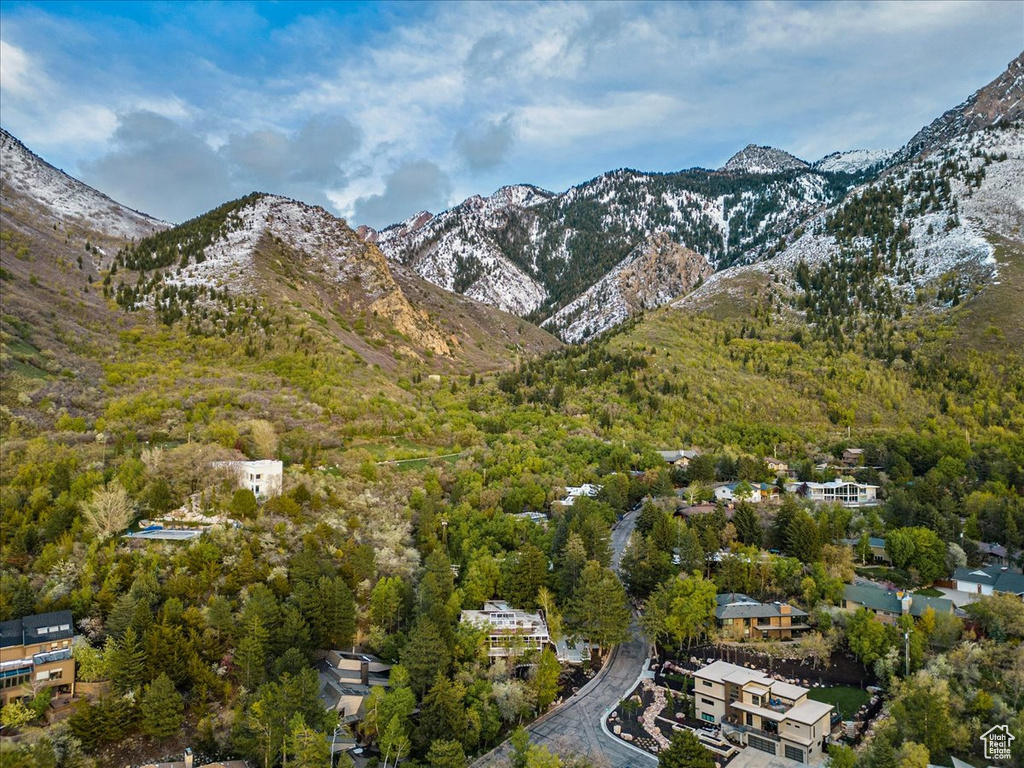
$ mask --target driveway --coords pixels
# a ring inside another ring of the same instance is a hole
[[[540,718],[527,728],[532,742],[549,747],[552,751],[568,755],[587,756],[598,766],[609,768],[651,768],[657,765],[656,757],[629,746],[602,730],[602,722],[609,712],[635,685],[649,656],[649,646],[641,636],[634,620],[631,629],[631,639],[615,648],[611,657],[596,678],[555,710]],[[632,510],[612,530],[612,567],[617,571],[620,557],[634,528],[638,510]],[[474,767],[500,764],[509,756],[511,749],[508,741],[475,762]]]

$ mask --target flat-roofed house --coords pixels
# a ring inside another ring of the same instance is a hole
[[[786,484],[787,493],[793,493],[813,501],[824,503],[838,503],[846,507],[855,507],[878,504],[877,495],[878,485],[864,484],[837,478],[826,483],[810,482],[791,482]]]
[[[281,494],[283,483],[283,462],[278,460],[255,460],[253,461],[223,461],[215,462],[213,466],[225,469],[233,473],[236,477],[239,488],[248,489],[258,498],[270,498]]]
[[[72,614],[69,609],[0,622],[0,703],[5,705],[11,701],[32,696],[42,687],[55,688],[57,693],[74,693],[75,673],[75,662],[72,656],[73,630]]]
[[[834,706],[809,699],[807,689],[771,678],[761,671],[742,667],[722,661],[716,661],[694,673],[695,712],[698,719],[706,723],[721,725],[723,733],[755,749],[802,763],[816,763],[822,760],[830,731]]]
[[[486,601],[482,610],[464,610],[461,614],[461,620],[488,631],[488,658],[492,659],[510,656],[518,656],[528,651],[539,651],[551,642],[545,619],[539,614],[511,608],[505,601]]]
[[[759,637],[767,639],[788,639],[800,636],[810,628],[806,621],[808,615],[805,611],[785,603],[762,603],[742,594],[735,593],[717,595],[715,615],[717,624],[721,627],[733,627],[742,628],[742,637]]]

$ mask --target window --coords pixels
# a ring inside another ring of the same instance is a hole
[[[752,702],[754,706],[761,706],[762,701],[762,697],[757,694],[752,694]]]
[[[753,715],[750,713],[746,713],[746,725],[749,726],[753,726],[754,724]]]
[[[714,716],[710,714],[706,713],[701,713],[701,719],[705,721],[713,723],[716,722]]]
[[[715,702],[714,700],[703,697],[702,696],[701,700],[703,704],[711,706],[715,706]]]
[[[786,758],[802,763],[804,762],[804,753],[802,749],[788,745],[786,745],[784,750]]]
[[[712,682],[706,680],[702,680],[702,685],[709,688],[713,687],[713,686]]]

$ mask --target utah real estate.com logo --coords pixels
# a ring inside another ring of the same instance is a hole
[[[1011,756],[1011,742],[1015,739],[1007,725],[999,725],[991,728],[980,737],[984,744],[984,755],[987,760],[1009,760]]]

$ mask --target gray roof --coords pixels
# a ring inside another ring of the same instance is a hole
[[[742,593],[724,593],[716,595],[716,602],[718,606],[724,606],[739,603],[755,603],[759,602]]]
[[[955,580],[973,584],[978,584],[992,586],[994,591],[1019,595],[1024,593],[1024,575],[1010,570],[1006,566],[992,565],[982,568],[960,568],[955,571],[953,576]]]
[[[783,604],[777,603],[764,604],[755,602],[750,603],[742,602],[719,606],[715,611],[716,618],[720,620],[732,619],[771,618],[787,615],[796,618],[808,617],[807,613],[793,606],[789,606],[789,614],[783,614],[781,609]]]
[[[888,591],[870,584],[846,585],[844,589],[844,600],[858,603],[874,611],[881,611],[898,615],[902,613],[902,606],[901,599],[896,592]],[[909,611],[912,616],[921,617],[929,607],[938,613],[951,613],[953,609],[953,602],[947,598],[929,597],[907,592],[903,595],[911,599]]]
[[[5,647],[52,641],[62,639],[72,638],[74,633],[71,610],[64,610],[24,617],[10,621],[0,622],[0,647]]]

